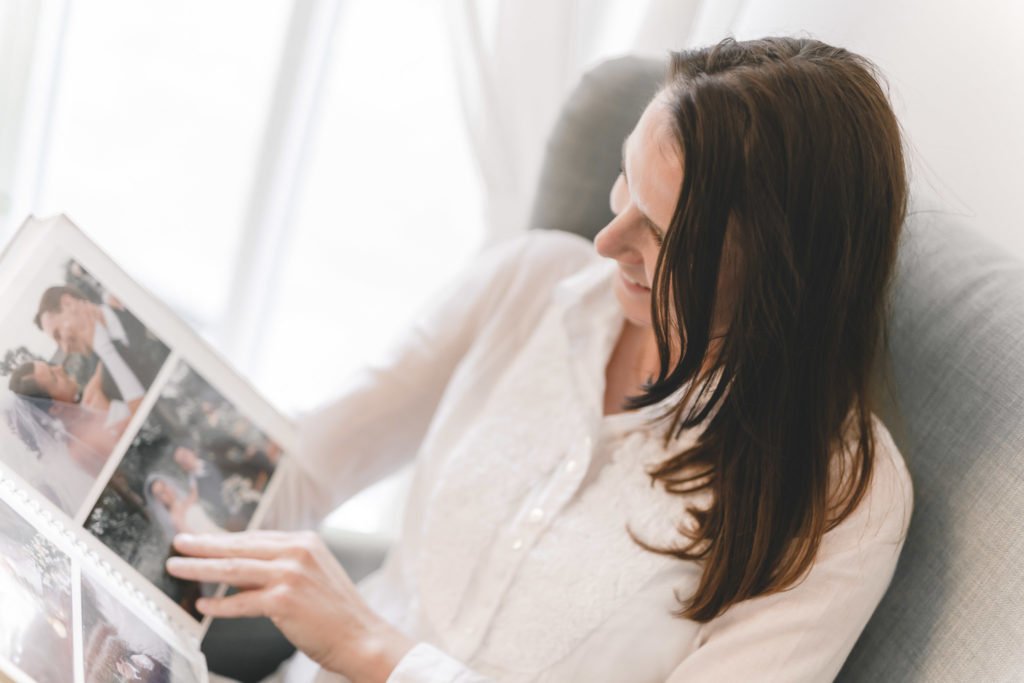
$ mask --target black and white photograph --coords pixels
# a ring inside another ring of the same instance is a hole
[[[200,679],[190,661],[145,623],[98,581],[83,571],[82,578],[82,622],[85,683],[198,683]]]
[[[163,566],[170,554],[173,535],[180,533],[220,533],[248,529],[283,450],[186,363],[180,362],[163,388],[162,392],[86,521],[85,528],[193,615],[195,598],[210,593],[214,587],[201,587],[169,577]]]
[[[64,552],[48,540],[4,501],[0,500],[0,659],[7,661],[38,683],[64,683],[73,680],[74,665],[72,603],[72,577],[70,560]]]
[[[85,499],[168,356],[169,348],[76,260],[54,253],[8,310],[0,327],[0,459],[65,513],[73,516]]]

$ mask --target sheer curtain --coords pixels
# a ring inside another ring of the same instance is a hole
[[[523,230],[546,137],[565,95],[586,68],[609,56],[633,52],[653,54],[681,45],[696,15],[698,0],[587,2],[400,0],[277,0],[252,5],[239,0],[145,4],[122,0],[11,0],[0,5],[4,125],[0,134],[0,185],[15,225],[29,212],[67,212],[139,281],[177,310],[283,410],[293,413],[329,397],[342,375],[366,361],[402,328],[427,297],[463,266],[481,244]],[[363,531],[394,532],[404,485],[401,476],[353,500],[333,522]]]
[[[525,230],[548,133],[566,96],[584,71],[604,59],[624,54],[664,55],[667,50],[711,43],[732,32],[742,39],[775,33],[808,33],[866,53],[886,70],[918,161],[918,176],[984,230],[1024,253],[1024,240],[1016,226],[1024,205],[1019,164],[1024,145],[1018,122],[1024,112],[1024,64],[1015,55],[1015,32],[1024,19],[1021,3],[867,2],[820,3],[815,0],[300,0],[140,3],[129,0],[4,0],[0,5],[0,224],[4,237],[29,212],[67,211],[142,283],[178,310],[284,410],[292,413],[327,397],[346,372],[366,360],[483,244]],[[392,483],[353,502],[339,522],[362,529],[392,531],[400,513],[401,485]],[[911,43],[905,38],[913,30],[930,37]]]
[[[465,142],[440,0],[235,0],[138,3],[131,0],[6,0],[0,3],[0,142],[0,209],[7,207],[3,235],[7,239],[27,213],[66,212],[133,276],[201,333],[283,412],[294,413],[330,397],[350,370],[368,360],[402,328],[426,298],[461,268],[482,242],[477,172]],[[391,497],[376,492],[354,501],[338,523],[366,531],[392,528],[396,514]]]
[[[30,209],[35,196],[40,169],[38,152],[44,143],[49,120],[49,103],[52,98],[54,74],[59,58],[68,0],[6,0],[0,4],[0,238],[7,236],[14,230]]]

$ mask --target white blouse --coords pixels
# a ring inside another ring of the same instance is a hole
[[[652,485],[645,469],[695,441],[697,429],[686,432],[666,451],[661,444],[662,427],[652,428],[646,420],[658,406],[639,414],[603,416],[604,371],[624,320],[612,288],[615,264],[597,256],[588,240],[561,232],[535,231],[486,253],[383,360],[354,377],[337,400],[303,418],[301,450],[282,482],[269,523],[284,528],[309,527],[357,491],[414,459],[415,473],[399,539],[382,568],[359,583],[360,594],[385,618],[419,642],[392,672],[391,683],[506,681],[569,682],[827,681],[835,676],[891,580],[911,515],[912,489],[908,472],[885,427],[876,420],[877,462],[869,492],[853,515],[825,536],[816,562],[806,579],[788,591],[739,603],[706,625],[673,616],[679,597],[691,596],[701,573],[698,564],[648,552],[629,539],[626,524],[643,540],[661,546],[679,544],[678,524],[692,524],[680,498]],[[298,654],[279,671],[284,681],[340,680]]]

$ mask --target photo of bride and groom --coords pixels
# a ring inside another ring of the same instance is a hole
[[[0,375],[6,376],[6,382],[0,382],[0,412],[5,417],[0,426],[1,459],[62,510],[73,516],[87,495],[168,356],[170,349],[76,261],[66,258],[45,268],[6,314],[0,334],[0,347],[8,349],[0,362]]]
[[[185,609],[195,615],[194,600],[216,588],[179,581],[166,573],[164,563],[171,554],[171,541],[176,533],[218,533],[248,529],[283,450],[185,362],[178,363],[85,523],[85,528]]]

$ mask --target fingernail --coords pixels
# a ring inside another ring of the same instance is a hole
[[[185,533],[175,535],[174,542],[176,544],[186,544],[191,543],[195,540],[193,535]]]
[[[207,606],[207,600],[204,598],[199,598],[195,604],[196,609],[201,612],[204,612]]]

